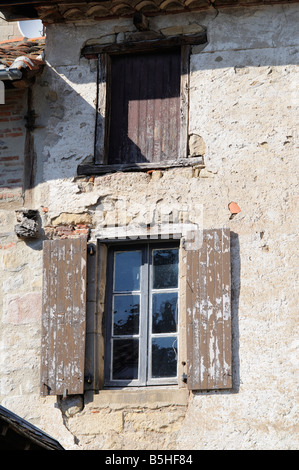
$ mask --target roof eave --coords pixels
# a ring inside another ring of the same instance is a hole
[[[191,11],[207,10],[213,7],[217,9],[239,7],[247,8],[260,6],[297,3],[299,0],[149,0],[143,2],[116,0],[9,0],[5,0],[1,3],[0,10],[6,21],[10,22],[31,19],[41,19],[44,24],[55,23],[64,23],[85,20],[100,20],[123,17],[132,17],[137,11],[142,13],[146,16],[153,16],[171,13],[179,13]]]

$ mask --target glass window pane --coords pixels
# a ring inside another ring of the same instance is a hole
[[[178,287],[178,249],[170,249],[160,250],[156,249],[158,250],[153,250],[153,289],[168,288],[174,288]]]
[[[169,333],[177,331],[177,317],[178,297],[178,293],[160,293],[158,294],[153,294],[152,311],[152,333]]]
[[[113,342],[113,380],[130,380],[138,378],[138,359],[139,339],[114,339]]]
[[[177,337],[161,337],[159,338],[152,338],[152,378],[169,377],[176,377],[177,373]]]
[[[141,251],[129,251],[125,252],[116,252],[115,255],[114,287],[114,291],[131,291],[140,289],[140,279],[141,257]]]
[[[140,295],[114,295],[113,314],[113,335],[124,335],[139,334],[139,322],[140,300]]]

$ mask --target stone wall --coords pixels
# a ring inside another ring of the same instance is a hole
[[[195,32],[207,27],[208,45],[193,47],[190,63],[190,101],[189,124],[190,150],[200,146],[206,165],[204,169],[176,168],[150,173],[121,173],[92,177],[77,177],[77,165],[93,160],[94,147],[97,62],[80,57],[81,48],[87,44],[123,41],[127,34],[137,34],[131,19],[108,20],[102,23],[55,25],[48,26],[46,53],[47,66],[34,88],[34,107],[38,115],[34,137],[36,160],[36,176],[34,187],[23,196],[40,215],[41,237],[34,241],[20,241],[14,234],[15,210],[22,207],[1,207],[1,234],[6,233],[6,250],[0,250],[1,354],[0,403],[41,427],[68,448],[83,449],[295,449],[298,445],[298,411],[296,399],[297,351],[296,325],[297,307],[296,287],[298,258],[296,253],[298,184],[296,143],[298,115],[298,5],[292,5],[227,9],[150,18],[150,29],[168,34]],[[126,208],[125,225],[138,231],[143,223],[151,223],[151,208],[156,207],[164,215],[172,214],[174,222],[184,213],[190,222],[206,228],[228,226],[232,233],[233,387],[231,392],[185,393],[174,398],[169,391],[124,392],[119,396],[110,392],[61,400],[39,397],[39,374],[42,256],[42,238],[88,229],[92,242],[112,226],[121,202]],[[239,205],[241,212],[233,216],[227,207],[232,200]]]

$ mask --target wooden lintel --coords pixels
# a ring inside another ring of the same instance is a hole
[[[189,35],[184,35],[172,36],[154,39],[135,41],[130,41],[119,43],[95,45],[86,46],[82,49],[81,54],[83,56],[88,56],[94,54],[109,53],[107,54],[119,53],[124,52],[122,53],[136,52],[156,48],[181,46],[186,45],[194,45],[205,44],[207,41],[207,36],[206,31],[200,33]]]

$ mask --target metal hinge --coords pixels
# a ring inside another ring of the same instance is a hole
[[[185,383],[187,383],[187,374],[183,373],[181,377],[181,380]]]

